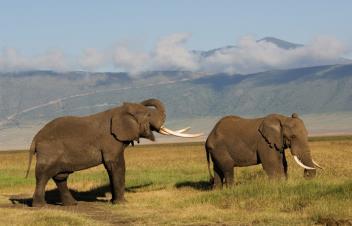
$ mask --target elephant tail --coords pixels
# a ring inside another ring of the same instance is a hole
[[[214,180],[214,177],[211,172],[210,165],[210,158],[209,147],[208,149],[207,144],[205,145],[207,162],[208,171],[210,179],[210,183],[213,184]]]
[[[36,148],[36,144],[35,140],[33,140],[30,147],[29,154],[29,162],[25,178],[27,178],[29,174],[30,169],[33,156],[35,154]]]

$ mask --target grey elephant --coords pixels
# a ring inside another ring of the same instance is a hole
[[[305,169],[304,172],[305,177],[314,177],[316,173],[316,167],[322,168],[312,159],[308,141],[308,133],[303,121],[299,118],[297,114],[293,112],[292,117],[288,117],[278,114],[271,114],[261,118],[247,119],[236,116],[227,116],[221,119],[215,126],[209,135],[206,141],[205,146],[209,172],[214,188],[220,188],[224,185],[229,186],[233,185],[234,181],[234,167],[242,167],[261,164],[269,178],[282,177],[287,177],[287,171],[288,167],[285,155],[285,149],[290,148],[292,154],[297,163]],[[213,163],[214,178],[211,174],[210,166],[210,156]]]
[[[32,206],[43,206],[45,203],[45,187],[49,179],[53,179],[58,188],[63,205],[72,205],[76,204],[76,200],[74,199],[67,186],[67,180],[70,174],[74,172],[96,166],[103,163],[109,177],[112,196],[111,201],[113,204],[124,201],[125,180],[125,168],[124,149],[135,140],[139,142],[139,138],[146,138],[153,141],[155,140],[152,130],[167,135],[174,135],[184,137],[196,137],[202,134],[187,134],[183,132],[189,128],[177,131],[169,130],[163,125],[166,117],[164,105],[158,99],[149,99],[139,103],[125,103],[121,106],[116,107],[93,115],[82,117],[78,117],[68,116],[55,119],[43,127],[35,136],[30,147],[29,162],[26,178],[29,172],[32,158],[35,153],[37,160],[35,170],[36,183]]]

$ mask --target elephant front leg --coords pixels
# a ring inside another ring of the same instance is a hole
[[[286,159],[285,152],[283,152],[283,162],[282,162],[284,170],[285,178],[288,179],[288,173],[287,175],[288,167],[287,160]]]
[[[125,161],[123,155],[117,159],[119,160],[117,161],[108,161],[104,164],[109,176],[111,192],[112,193],[112,197],[111,202],[114,204],[120,203],[126,201],[124,197],[125,185]]]
[[[285,167],[284,159],[283,161],[281,154],[274,154],[276,155],[266,156],[266,158],[261,158],[262,164],[262,166],[264,170],[270,179],[277,179],[286,178],[287,176],[287,162]]]

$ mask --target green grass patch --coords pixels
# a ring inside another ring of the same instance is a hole
[[[109,195],[108,177],[103,166],[93,168],[74,173],[70,176],[68,184],[81,203],[76,207],[70,208],[52,205],[44,209],[34,209],[17,202],[12,205],[11,196],[21,197],[25,200],[30,200],[35,186],[34,171],[35,161],[28,179],[24,178],[28,160],[28,152],[13,152],[0,153],[1,162],[0,169],[0,211],[5,214],[0,215],[0,224],[9,225],[110,225],[118,224],[139,225],[290,225],[341,224],[352,221],[352,183],[351,179],[352,171],[351,157],[352,151],[352,139],[344,137],[335,138],[314,138],[311,143],[312,155],[326,169],[317,171],[317,176],[311,180],[304,180],[303,175],[303,170],[293,162],[292,157],[288,154],[289,180],[269,180],[260,166],[247,167],[235,169],[235,179],[236,187],[219,190],[211,190],[204,151],[203,143],[147,145],[133,147],[126,149],[126,198],[128,202],[122,205],[112,205],[108,203]],[[47,189],[52,194],[55,186],[51,181]]]
[[[311,142],[324,141],[351,141],[352,139],[352,135],[342,135],[338,136],[319,136],[309,137],[309,139],[307,139]]]

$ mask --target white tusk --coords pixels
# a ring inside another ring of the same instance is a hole
[[[298,158],[295,154],[294,157],[293,155],[294,159],[297,163],[297,164],[306,169],[310,170],[314,170],[315,168],[304,165]]]
[[[179,130],[176,130],[176,132],[181,133],[188,131],[191,127],[187,127]]]
[[[161,134],[166,135],[170,135],[170,134],[160,129],[159,132]]]
[[[174,132],[181,133],[182,133],[189,130],[191,127],[187,127],[179,130],[177,130]],[[159,131],[159,132],[164,135],[171,135],[171,134],[166,132],[162,130]]]
[[[312,159],[313,164],[317,167],[321,169],[323,169],[320,165],[313,160]]]
[[[160,128],[160,132],[164,132],[169,134],[172,135],[181,137],[190,138],[198,137],[203,135],[203,133],[194,134],[190,134],[182,133],[177,131],[173,131],[163,126]]]

